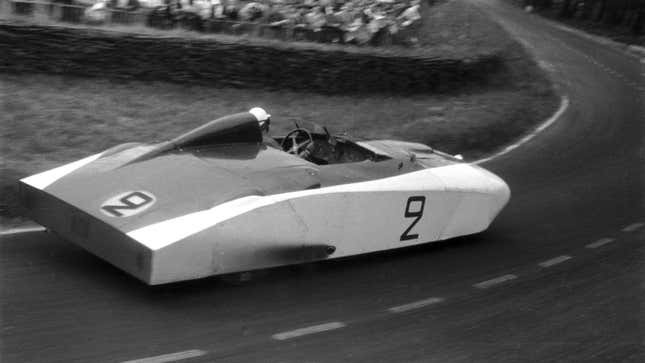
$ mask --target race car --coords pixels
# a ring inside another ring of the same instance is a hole
[[[151,285],[349,256],[443,240],[484,231],[510,199],[510,189],[504,181],[490,172],[420,143],[386,140],[356,140],[347,136],[333,135],[325,128],[307,129],[297,125],[284,137],[268,137],[270,115],[260,107],[248,111],[220,118],[168,141],[157,143],[126,143],[80,160],[19,180],[20,199],[26,215],[62,237],[77,244],[146,283]]]

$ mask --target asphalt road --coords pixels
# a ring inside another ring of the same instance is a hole
[[[264,362],[409,361],[630,361],[645,362],[645,274],[645,224],[643,124],[644,64],[621,51],[556,28],[545,21],[497,0],[472,0],[530,47],[572,103],[557,121],[526,144],[483,165],[505,178],[513,192],[512,201],[488,232],[443,243],[297,268],[284,268],[271,271],[240,287],[214,279],[150,288],[73,245],[41,232],[5,236],[0,244],[1,361],[117,362],[152,357],[150,361],[260,361]]]

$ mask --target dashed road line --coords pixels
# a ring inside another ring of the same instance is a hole
[[[633,232],[639,229],[644,226],[645,226],[645,223],[634,223],[627,226],[622,229],[622,232]]]
[[[0,231],[0,235],[4,236],[6,235],[10,235],[24,233],[32,232],[45,231],[45,227],[36,226],[38,227],[30,227],[20,228],[10,229],[2,231]]]
[[[603,238],[596,241],[586,245],[585,247],[590,249],[594,249],[605,245],[611,243],[615,241],[613,238]]]
[[[207,354],[207,351],[200,350],[194,349],[196,350],[189,350],[180,352],[172,353],[150,357],[140,358],[142,359],[129,360],[121,363],[160,363],[173,362],[186,359],[202,356]]]
[[[572,259],[572,257],[568,255],[563,255],[538,263],[539,266],[546,268],[559,264],[568,260]]]
[[[606,46],[610,46],[618,48],[624,46],[617,42],[610,39],[595,35],[576,29],[560,24],[553,22],[549,21],[550,25],[556,28],[569,33],[574,34],[578,36],[586,39]],[[623,52],[623,53],[631,56],[635,56],[631,53]]]
[[[413,302],[406,304],[392,307],[387,309],[390,313],[400,313],[425,307],[429,305],[436,304],[444,301],[444,298],[435,297]]]
[[[558,42],[566,48],[582,56],[600,68],[605,72],[610,75],[617,78],[622,79],[620,80],[625,81],[629,78],[625,75],[597,60],[593,57],[575,48],[571,47],[560,39],[554,37],[550,37]],[[627,82],[628,85],[637,89],[638,90],[638,86],[635,86],[629,82]]]
[[[473,287],[481,289],[486,289],[494,286],[500,284],[513,280],[517,278],[517,276],[513,274],[509,274],[501,276],[495,278],[480,282],[473,285]]]
[[[624,54],[630,57],[633,57],[640,60],[641,63],[645,63],[645,58],[641,57],[645,52],[643,47],[636,45],[628,45],[614,41],[610,39],[595,35],[576,29],[566,26],[562,24],[553,23],[550,21],[548,21],[552,26],[561,30],[569,33],[576,34],[581,37],[612,48],[619,51]]]
[[[306,335],[314,334],[342,328],[346,326],[346,324],[339,322],[329,322],[331,323],[326,323],[303,328],[297,329],[291,331],[283,332],[272,335],[272,338],[276,340],[285,340],[300,337]]]

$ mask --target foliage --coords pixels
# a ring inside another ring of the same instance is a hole
[[[556,10],[560,18],[569,19],[576,19],[601,23],[608,26],[615,27],[623,27],[628,29],[634,35],[641,35],[645,34],[645,0],[524,0],[526,6],[530,5],[539,10]]]

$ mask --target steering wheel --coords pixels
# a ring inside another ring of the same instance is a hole
[[[307,130],[302,128],[298,128],[291,131],[286,135],[282,141],[281,146],[282,150],[290,154],[300,156],[305,151],[307,147],[314,142],[311,133]]]

